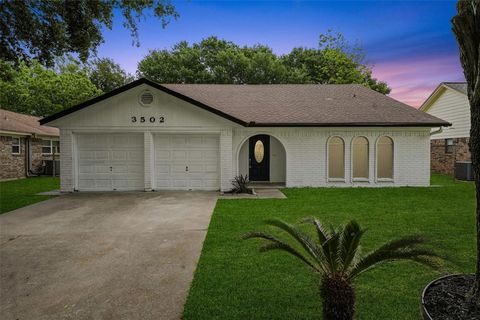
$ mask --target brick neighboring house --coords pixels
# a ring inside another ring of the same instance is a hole
[[[470,107],[467,95],[467,84],[464,82],[442,82],[433,92],[421,106],[420,110],[450,122],[453,126],[446,128],[439,128],[433,129],[431,137],[431,169],[433,172],[454,175],[456,164],[463,163],[471,163],[471,155],[468,147],[470,132]]]
[[[39,122],[40,118],[34,116],[26,115],[0,109],[0,180],[5,180],[23,178],[33,175],[42,174],[45,172],[45,161],[54,159],[59,160],[59,129],[46,126],[41,126]]]

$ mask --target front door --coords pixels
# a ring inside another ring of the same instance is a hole
[[[257,135],[249,138],[249,177],[251,181],[269,181],[270,177],[269,175],[270,171],[270,136],[266,135]]]

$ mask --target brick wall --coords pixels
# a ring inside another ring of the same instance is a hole
[[[454,146],[454,151],[451,153],[446,153],[445,143],[446,143],[445,139],[439,139],[431,140],[431,168],[432,172],[445,174],[453,176],[454,172],[455,162],[458,161],[471,161],[471,156],[468,144],[469,138],[453,138]]]
[[[0,180],[12,179],[21,178],[25,177],[25,138],[20,138],[21,150],[20,154],[16,155],[12,154],[12,137],[8,136],[0,136]]]
[[[0,136],[0,180],[14,179],[26,177],[26,138],[20,138],[21,142],[21,151],[19,155],[12,155],[12,136]],[[31,169],[33,173],[43,173],[43,160],[51,160],[53,155],[42,155],[42,139],[38,138],[31,138]],[[58,160],[59,156],[54,157]]]

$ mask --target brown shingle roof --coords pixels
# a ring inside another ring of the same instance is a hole
[[[45,118],[40,121],[45,124],[131,89],[140,85],[145,84],[179,98],[218,115],[245,126],[423,126],[427,127],[448,126],[447,122],[418,110],[382,94],[357,84],[301,85],[230,85],[208,84],[169,84],[161,85],[146,79],[142,78],[110,92]]]
[[[0,131],[14,132],[16,133],[29,135],[32,134],[44,136],[59,136],[59,129],[53,127],[45,126],[40,126],[39,120],[42,118],[33,116],[17,113],[10,111],[0,109]]]
[[[264,124],[269,125],[311,125],[328,126],[343,125],[352,126],[383,125],[387,126],[402,125],[448,125],[447,122],[425,113],[382,94],[357,84],[301,85],[248,85],[166,84],[165,87],[189,97],[241,120],[247,123],[254,122],[258,125]]]

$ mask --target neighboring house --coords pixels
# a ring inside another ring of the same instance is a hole
[[[360,85],[229,85],[177,84],[161,85],[145,79],[140,79],[111,92],[41,120],[41,123],[60,128],[61,162],[61,191],[142,190],[229,190],[234,176],[247,173],[252,181],[283,183],[288,187],[353,186],[372,187],[395,186],[428,186],[430,179],[430,131],[432,127],[448,126],[448,123]]]
[[[435,129],[431,137],[431,168],[433,172],[448,174],[453,176],[456,166],[462,168],[465,164],[469,165],[471,162],[471,155],[468,147],[470,132],[470,107],[467,95],[467,84],[460,82],[443,82],[438,86],[422,105],[420,110],[450,122],[452,126],[441,130]]]
[[[59,129],[47,126],[41,126],[39,122],[41,118],[17,113],[0,109],[0,180],[4,180],[20,178],[24,178],[28,176],[44,173],[46,161],[53,159],[55,152],[57,161],[59,158]]]

